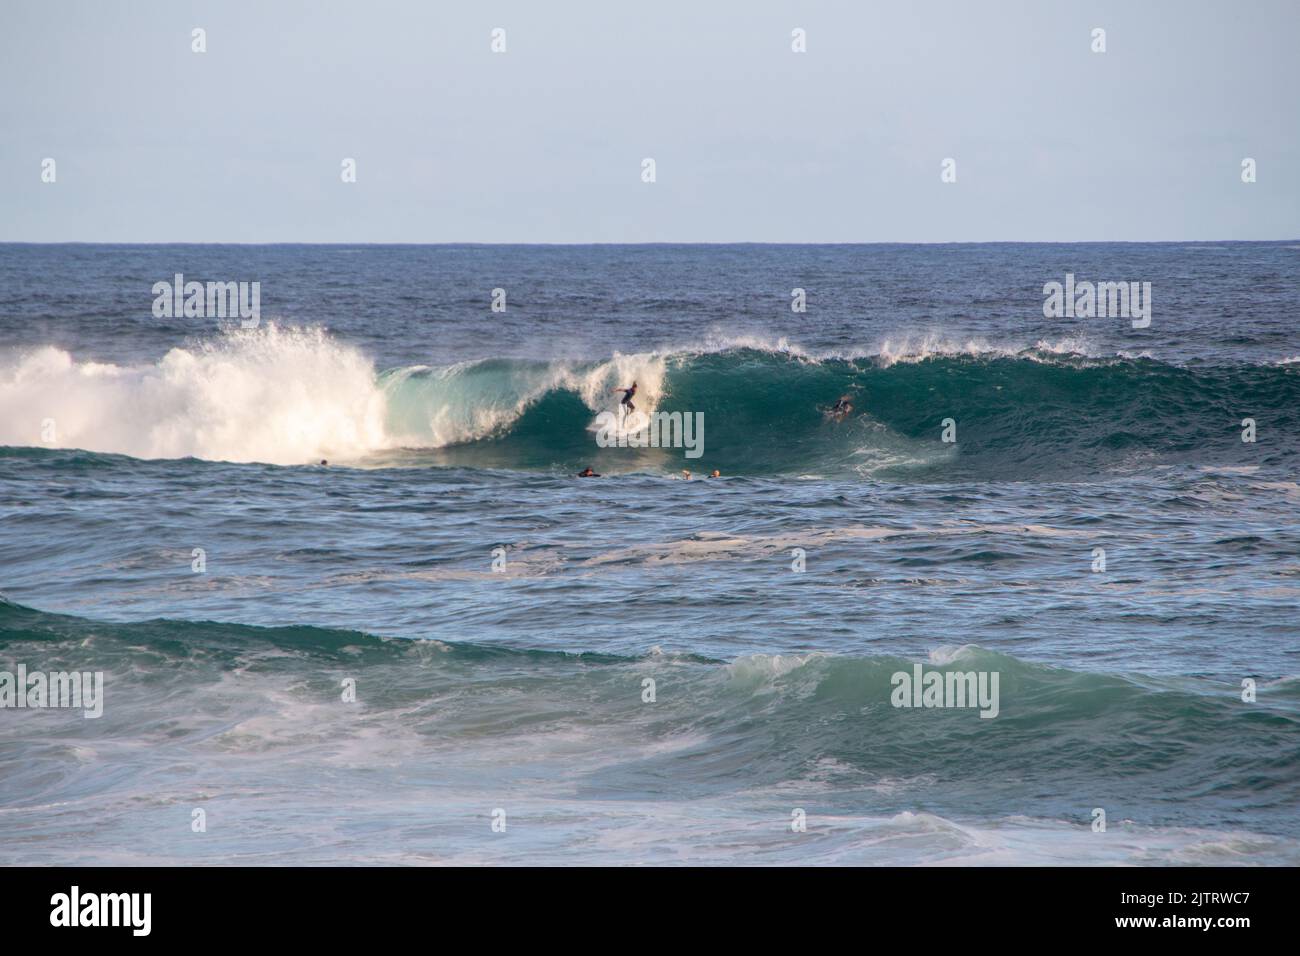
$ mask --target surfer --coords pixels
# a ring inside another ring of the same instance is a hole
[[[709,478],[716,478],[721,477],[720,470],[716,469],[710,473]]]
[[[577,477],[587,478],[588,477],[601,477],[601,475],[594,472],[592,468],[589,466],[577,474]]]
[[[632,401],[637,389],[637,384],[634,380],[630,387],[625,388],[621,387],[613,389],[612,392],[625,392],[624,396],[620,403],[621,405],[625,406],[628,411],[635,411],[635,407]]]
[[[830,408],[828,412],[828,416],[836,420],[841,420],[848,416],[853,410],[853,406],[851,402],[851,395],[845,394],[840,397]]]

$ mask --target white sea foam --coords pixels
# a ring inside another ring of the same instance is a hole
[[[270,326],[254,331],[235,331],[195,346],[171,349],[156,365],[130,366],[75,361],[67,351],[48,346],[0,361],[0,444],[76,448],[148,458],[198,457],[217,460],[293,463],[322,457],[358,455],[385,444],[383,396],[376,387],[373,364],[355,348],[330,340],[322,330],[283,330]]]
[[[77,360],[64,349],[46,346],[0,357],[0,444],[84,449],[149,459],[195,457],[213,460],[294,464],[326,459],[358,459],[370,453],[404,446],[439,447],[483,438],[508,426],[540,397],[557,388],[576,392],[594,413],[618,407],[616,388],[638,382],[637,407],[652,412],[663,392],[666,358],[658,355],[616,355],[602,363],[553,363],[493,370],[490,362],[461,363],[441,368],[415,365],[380,376],[368,356],[317,328],[280,328],[270,323],[257,330],[234,330],[200,343],[171,349],[157,363],[128,366]]]

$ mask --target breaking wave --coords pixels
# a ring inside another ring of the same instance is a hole
[[[784,343],[735,342],[586,361],[489,358],[445,366],[409,366],[380,371],[362,351],[319,330],[268,326],[173,349],[154,364],[127,366],[76,360],[66,351],[49,345],[0,358],[0,443],[12,446],[74,448],[146,458],[194,458],[293,465],[325,458],[358,463],[440,464],[542,471],[596,463],[604,472],[718,467],[727,474],[828,473],[1015,478],[1174,462],[1260,464],[1293,462],[1300,395],[1300,368],[1293,364],[1176,366],[1143,356],[1092,356],[1073,342],[1010,348],[979,343],[886,343],[873,353],[812,356]],[[592,429],[598,412],[617,409],[615,388],[638,383],[637,406],[643,411],[704,413],[704,456],[684,462],[682,449],[597,449]],[[1243,452],[1243,418],[1256,418],[1260,441]],[[826,413],[840,396],[848,396],[854,410],[839,419]],[[953,419],[956,443],[940,441],[944,419]]]

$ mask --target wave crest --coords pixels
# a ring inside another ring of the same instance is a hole
[[[1241,463],[1240,420],[1254,415],[1271,440],[1250,448],[1253,465],[1294,462],[1300,371],[1293,365],[1176,366],[1139,356],[1098,356],[1074,339],[1017,348],[974,342],[887,342],[873,355],[812,356],[787,342],[716,342],[697,347],[584,361],[485,359],[439,367],[416,365],[379,372],[367,355],[319,329],[282,329],[272,325],[173,349],[154,365],[128,366],[76,361],[65,351],[48,346],[0,360],[0,444],[73,448],[151,458],[196,458],[295,464],[326,458],[374,464],[428,464],[552,471],[590,464],[607,473],[719,468],[726,474],[830,474],[1015,479],[1179,462]],[[705,456],[685,462],[678,449],[598,449],[591,431],[598,412],[618,408],[616,389],[636,381],[638,410],[705,414]],[[853,414],[832,419],[826,408],[842,395],[852,396]],[[950,417],[956,423],[957,443],[941,443],[941,424]]]

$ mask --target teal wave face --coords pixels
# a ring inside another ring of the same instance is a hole
[[[588,365],[557,374],[551,365],[500,360],[436,372],[388,374],[389,413],[399,430],[424,420],[443,423],[442,435],[461,435],[411,455],[445,464],[536,470],[576,468],[590,463],[605,473],[689,469],[737,474],[861,474],[893,480],[1000,479],[1083,477],[1093,472],[1173,463],[1284,464],[1297,461],[1295,434],[1300,406],[1300,369],[1288,366],[1182,367],[1150,360],[1021,355],[941,356],[893,364],[874,357],[814,360],[779,352],[737,348],[722,352],[666,356],[654,411],[702,412],[705,424],[704,455],[688,460],[680,449],[597,448],[591,428],[595,413],[581,380],[599,377],[601,366]],[[1244,443],[1242,421],[1255,420],[1256,443]],[[846,396],[853,411],[838,416],[831,407]]]

